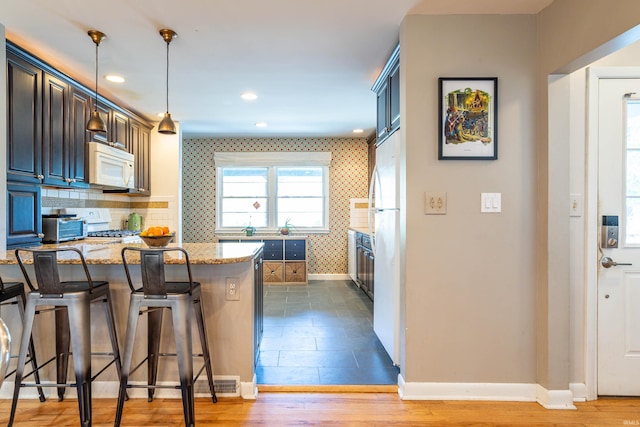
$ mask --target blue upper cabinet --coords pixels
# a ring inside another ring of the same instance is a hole
[[[399,58],[400,48],[399,44],[394,50],[372,88],[377,96],[377,120],[376,131],[377,139],[376,144],[380,144],[400,127],[400,69]]]
[[[42,70],[20,57],[7,54],[7,97],[8,101],[7,116],[7,171],[9,180],[36,184],[40,184],[44,177],[42,171],[42,82],[43,74]]]

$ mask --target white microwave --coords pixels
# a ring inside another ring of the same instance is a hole
[[[134,169],[134,155],[103,143],[95,142],[88,142],[89,160],[89,183],[95,185],[111,188],[135,188]]]

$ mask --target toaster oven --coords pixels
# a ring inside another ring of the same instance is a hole
[[[56,243],[84,239],[88,233],[86,221],[82,218],[79,218],[74,215],[67,215],[59,214],[57,215],[43,215],[43,243]]]

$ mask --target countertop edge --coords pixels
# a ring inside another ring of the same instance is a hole
[[[171,244],[167,247],[181,247],[188,251],[191,265],[215,265],[241,263],[251,261],[259,254],[263,247],[263,242],[252,243],[197,243]],[[62,246],[74,246],[81,250],[88,265],[122,265],[121,251],[123,247],[146,248],[145,244],[119,244],[115,243],[100,245],[89,245],[75,242],[75,244],[53,245],[46,245],[25,249],[44,249]],[[13,248],[0,255],[0,265],[18,265],[14,253]],[[69,258],[58,257],[58,265],[80,265],[81,261],[75,253],[69,252]],[[166,265],[183,264],[182,258],[172,258],[168,256],[165,260]],[[127,260],[132,264],[139,264],[139,259],[134,256]],[[26,264],[33,264],[28,254],[24,260]]]

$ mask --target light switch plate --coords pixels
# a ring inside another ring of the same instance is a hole
[[[434,214],[439,215],[446,214],[447,210],[447,196],[446,192],[425,192],[425,214],[430,215]]]
[[[501,193],[481,193],[481,213],[497,213],[501,212]]]

